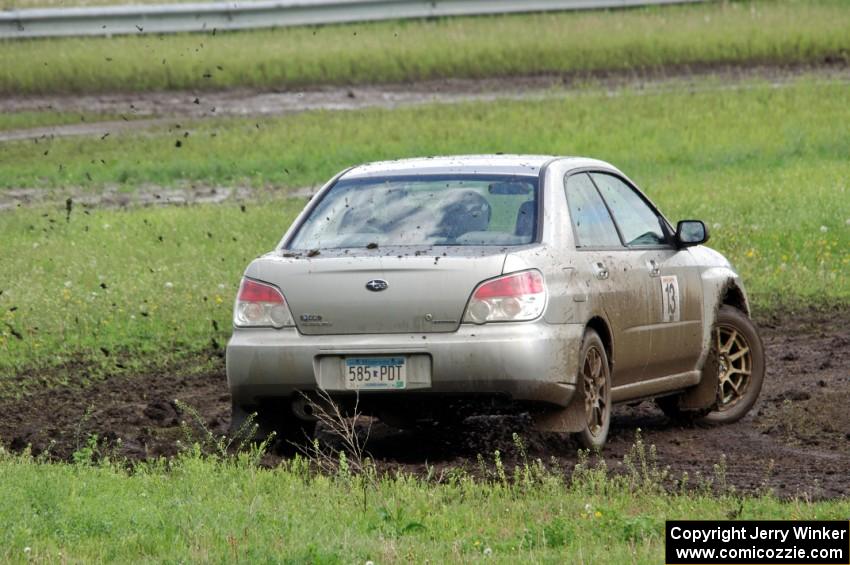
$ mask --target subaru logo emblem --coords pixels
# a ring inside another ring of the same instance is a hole
[[[382,279],[375,279],[367,282],[366,284],[366,288],[371,291],[375,292],[382,291],[388,288],[388,282]]]

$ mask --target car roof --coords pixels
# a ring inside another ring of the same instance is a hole
[[[547,155],[519,155],[485,154],[483,155],[461,155],[403,159],[368,163],[353,167],[344,173],[341,178],[348,179],[403,175],[448,174],[499,174],[537,176],[543,166],[554,160],[568,161],[570,168],[591,167],[601,167],[616,170],[613,166],[603,161],[582,157],[562,157]]]

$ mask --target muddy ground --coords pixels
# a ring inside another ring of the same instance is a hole
[[[803,76],[822,81],[850,82],[850,62],[830,59],[815,64],[777,65],[701,65],[639,71],[608,71],[469,79],[441,79],[407,83],[351,86],[318,86],[297,90],[253,89],[241,88],[217,91],[181,91],[95,94],[91,95],[46,95],[0,96],[0,113],[30,111],[83,112],[112,116],[109,121],[82,122],[63,125],[0,131],[0,142],[83,135],[100,136],[171,124],[176,120],[197,120],[227,116],[264,118],[315,110],[352,111],[374,108],[390,109],[409,106],[502,100],[529,100],[581,95],[591,86],[593,90],[604,89],[612,96],[625,91],[694,91],[753,88],[753,81],[782,87]]]
[[[687,471],[693,485],[699,476],[717,479],[715,467],[725,457],[726,481],[740,492],[761,492],[768,488],[780,495],[825,498],[850,495],[850,308],[823,312],[786,313],[758,317],[768,355],[768,371],[762,395],[751,414],[737,424],[715,428],[682,427],[671,422],[651,403],[618,407],[604,456],[610,469],[623,469],[623,458],[633,444],[638,427],[646,444],[657,447],[659,464],[677,478]],[[184,363],[162,372],[110,379],[85,388],[63,387],[41,391],[23,399],[0,401],[0,442],[17,453],[30,445],[36,455],[47,450],[51,458],[66,460],[94,433],[104,439],[103,451],[132,460],[175,454],[183,434],[179,421],[193,418],[175,408],[175,398],[196,408],[205,425],[216,434],[226,431],[229,418],[229,402],[222,360],[217,359],[212,369],[199,374]],[[563,469],[571,469],[576,461],[576,444],[560,436],[533,432],[524,417],[474,417],[458,428],[399,432],[376,422],[367,447],[382,469],[398,468],[420,474],[430,464],[437,471],[459,466],[476,471],[478,453],[492,460],[492,451],[499,449],[509,464],[518,460],[511,434],[518,432],[524,439],[531,457],[556,458]],[[265,462],[275,465],[282,455],[269,455]]]

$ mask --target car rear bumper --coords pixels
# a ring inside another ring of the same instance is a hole
[[[340,335],[303,336],[295,329],[236,329],[227,347],[227,379],[235,403],[248,405],[265,398],[287,397],[298,391],[308,391],[322,388],[334,394],[354,393],[345,390],[341,377],[328,378],[333,359],[353,355],[407,355],[427,359],[430,369],[427,384],[412,384],[413,390],[361,391],[361,395],[439,394],[502,395],[514,400],[566,406],[573,395],[577,371],[577,359],[584,328],[578,324],[555,325],[540,321],[531,323],[504,323],[479,326],[463,324],[453,333]]]

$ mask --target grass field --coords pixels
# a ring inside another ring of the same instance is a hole
[[[0,199],[17,188],[90,195],[112,188],[129,193],[195,185],[251,187],[257,195],[241,203],[139,208],[87,208],[79,204],[27,207],[0,213],[0,400],[65,384],[83,388],[95,379],[145,375],[155,365],[175,379],[216,366],[230,332],[232,303],[241,272],[252,258],[272,248],[305,201],[285,197],[291,189],[318,185],[342,167],[368,160],[447,153],[524,152],[591,155],[614,162],[644,188],[670,219],[699,218],[709,223],[713,247],[726,254],[740,269],[758,314],[789,306],[850,306],[850,87],[803,78],[782,88],[754,82],[731,86],[709,81],[675,90],[553,92],[547,100],[459,104],[351,112],[313,112],[270,119],[209,119],[88,137],[0,143]],[[189,447],[179,458],[132,463],[118,460],[114,436],[81,438],[72,463],[51,463],[49,451],[37,457],[0,451],[0,562],[169,562],[402,563],[415,562],[660,563],[664,552],[665,519],[848,519],[850,500],[778,500],[762,487],[745,497],[727,486],[725,459],[693,476],[669,476],[640,441],[610,474],[602,467],[519,460],[515,469],[491,451],[467,468],[425,469],[416,476],[353,471],[340,458],[323,473],[298,457],[271,469],[259,467],[259,451],[236,456]],[[0,95],[245,86],[274,87],[560,72],[662,69],[692,65],[815,62],[849,57],[850,4],[837,0],[724,3],[661,9],[404,22],[223,34],[0,42]],[[0,115],[0,130],[78,122],[80,114],[29,112]],[[123,398],[113,406],[90,406],[85,415],[115,409]],[[182,445],[201,440],[207,449],[215,438],[194,436]],[[61,405],[70,391],[49,392]],[[115,117],[83,114],[85,121]]]
[[[586,154],[612,161],[638,182],[673,221],[688,217],[704,218],[712,230],[712,246],[729,256],[743,274],[756,305],[761,311],[786,305],[850,303],[850,162],[850,134],[842,124],[850,122],[850,90],[844,85],[803,82],[791,86],[652,93],[626,92],[616,97],[597,91],[559,100],[437,106],[387,111],[309,113],[262,122],[237,119],[186,124],[180,131],[156,130],[116,136],[2,144],[6,158],[0,165],[0,185],[7,187],[84,185],[93,190],[115,182],[129,192],[147,183],[245,183],[270,187],[316,185],[347,165],[370,159],[448,153],[502,151]],[[22,209],[0,215],[0,370],[7,377],[33,367],[114,364],[129,359],[159,358],[209,348],[214,340],[222,346],[229,333],[231,305],[240,275],[251,258],[272,248],[302,205],[301,201],[261,198],[242,209],[237,204],[121,210]],[[20,381],[0,380],[4,393],[21,393]]]
[[[145,130],[117,132],[103,139],[97,136],[63,138],[2,144],[6,159],[0,161],[0,189],[20,187],[77,187],[94,191],[110,185],[126,192],[150,183],[163,186],[191,183],[210,185],[239,183],[260,187],[302,187],[320,184],[342,168],[364,161],[439,154],[497,152],[592,155],[613,161],[652,190],[672,174],[694,178],[808,166],[815,160],[831,162],[824,172],[844,165],[850,134],[840,123],[850,118],[850,89],[844,82],[826,83],[803,79],[778,89],[766,83],[750,82],[731,89],[710,80],[681,90],[621,90],[613,94],[595,89],[572,91],[540,101],[506,101],[349,112],[320,111],[274,118],[176,119],[172,125]]]
[[[139,363],[153,353],[165,362],[175,356],[210,346],[214,338],[223,346],[230,332],[230,311],[242,270],[255,255],[273,247],[302,204],[295,201],[277,201],[259,205],[249,204],[244,214],[234,205],[140,209],[129,211],[96,210],[88,214],[76,209],[67,223],[64,214],[37,210],[22,210],[0,217],[1,237],[11,244],[2,246],[3,275],[0,314],[4,327],[0,332],[0,365],[5,373],[17,373],[30,365],[60,365],[95,360],[109,365]],[[23,392],[29,382],[0,381],[0,395]],[[36,380],[32,386],[44,386]]]
[[[714,2],[706,4],[609,12],[602,11],[388,22],[248,32],[162,36],[146,35],[105,38],[73,38],[0,42],[0,94],[208,89],[241,86],[268,88],[291,88],[319,84],[359,84],[457,77],[480,77],[608,71],[665,69],[684,66],[819,63],[825,60],[848,60],[850,49],[850,4],[841,0],[800,0],[785,2]]]
[[[679,495],[660,495],[657,469],[642,470],[639,459],[633,459],[634,471],[616,479],[594,465],[585,465],[565,483],[563,472],[537,461],[520,464],[512,474],[497,463],[497,454],[487,455],[488,478],[475,478],[460,469],[428,479],[401,476],[351,475],[343,468],[330,476],[309,473],[303,460],[292,461],[272,470],[253,467],[245,457],[239,463],[190,454],[173,461],[139,465],[130,475],[114,464],[89,465],[91,450],[82,449],[76,465],[39,463],[25,456],[0,456],[0,554],[3,562],[171,562],[398,563],[418,562],[657,563],[663,560],[665,519],[847,519],[850,503],[846,500],[812,503],[797,500],[782,502],[768,495],[740,498],[722,488],[722,467],[700,487]]]

